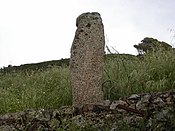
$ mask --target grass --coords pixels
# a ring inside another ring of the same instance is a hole
[[[150,53],[146,54],[142,59],[134,56],[126,55],[107,55],[105,59],[104,80],[103,84],[104,98],[113,100],[121,97],[126,96],[137,93],[153,92],[158,91],[163,91],[175,88],[175,59],[174,52],[170,51],[157,51],[159,52]],[[26,109],[42,109],[40,108],[51,109],[58,108],[64,105],[71,105],[72,101],[71,89],[71,85],[69,75],[69,68],[66,66],[53,66],[52,68],[48,68],[42,71],[31,71],[28,73],[20,71],[13,72],[4,74],[0,74],[0,115],[9,112],[13,112],[20,111]]]
[[[106,99],[116,99],[120,97],[129,95],[135,93],[143,93],[147,92],[149,93],[157,91],[163,91],[167,90],[172,89],[175,87],[175,59],[174,52],[172,51],[160,51],[162,50],[155,52],[146,54],[143,58],[135,58],[135,59],[124,56],[116,57],[112,57],[108,59],[107,59],[105,71],[105,77],[106,85],[105,87],[106,91],[105,95]]]
[[[43,108],[47,109],[52,108],[58,108],[63,105],[71,105],[71,97],[72,99],[71,92],[69,76],[69,72],[68,68],[64,67],[54,67],[52,68],[42,72],[41,71],[28,74],[21,72],[14,73],[8,74],[1,76],[0,83],[0,91],[1,89],[0,96],[0,113],[13,112],[19,111],[21,110],[34,108],[33,109]]]

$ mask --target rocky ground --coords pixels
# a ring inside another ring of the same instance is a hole
[[[121,98],[117,100],[111,102],[107,99],[103,104],[91,105],[84,105],[81,110],[74,109],[71,107],[63,107],[57,110],[43,110],[45,109],[37,110],[26,110],[21,112],[2,115],[0,115],[0,131],[61,131],[65,131],[63,130],[70,131],[80,130],[89,131],[120,131],[124,130],[135,131],[171,131],[175,130],[175,90],[171,90],[171,91],[155,93],[151,94],[135,94],[128,97]]]

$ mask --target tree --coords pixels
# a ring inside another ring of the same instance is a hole
[[[141,55],[149,52],[156,51],[160,49],[164,50],[168,50],[172,49],[172,46],[167,43],[162,41],[158,41],[157,39],[147,37],[145,38],[141,41],[142,42],[137,45],[134,45],[134,46],[138,51],[139,55]]]

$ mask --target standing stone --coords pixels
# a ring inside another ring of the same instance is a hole
[[[103,77],[104,55],[104,50],[105,42],[104,33],[104,29],[102,21],[100,14],[96,12],[91,12],[93,13],[84,13],[79,16],[76,21],[76,24],[77,28],[71,49],[71,57],[70,62],[71,78],[72,88],[73,102],[73,106],[79,108],[86,104],[94,104],[101,103],[103,99],[102,85]]]

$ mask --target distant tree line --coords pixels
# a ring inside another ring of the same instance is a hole
[[[0,69],[0,73],[8,73],[20,71],[25,72],[36,71],[40,71],[50,68],[54,66],[69,66],[69,59],[63,59],[59,60],[56,60],[48,61],[37,63],[26,64],[18,66],[14,66],[10,65],[7,67],[3,67],[5,68]]]

